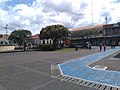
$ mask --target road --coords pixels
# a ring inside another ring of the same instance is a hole
[[[0,53],[0,90],[96,90],[96,89],[80,85],[79,85],[72,83],[64,81],[59,80],[61,79],[52,78],[51,75],[51,65],[54,64],[58,64],[67,61],[77,58],[78,58],[91,54],[98,52],[99,52],[99,49],[95,47],[96,48],[92,48],[92,50],[81,49],[77,51],[65,52],[48,52],[38,51],[20,52],[4,53]]]

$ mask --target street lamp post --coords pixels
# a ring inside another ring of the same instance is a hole
[[[91,0],[91,10],[92,22],[92,27],[94,22],[93,17],[93,0]]]
[[[5,28],[6,30],[6,40],[7,38],[8,29],[7,31],[8,28],[8,25],[7,23]]]
[[[16,43],[18,47],[19,45],[19,36],[20,38],[19,33],[16,37],[17,41]]]
[[[105,39],[106,33],[105,29],[104,27],[103,31],[104,43],[105,45],[106,43],[106,37]],[[105,18],[106,24],[107,26],[107,15]]]
[[[28,35],[24,34],[24,43],[23,50],[26,51],[28,46],[27,45],[27,38],[31,35]]]
[[[106,24],[107,26],[107,15],[105,18]]]
[[[26,34],[24,34],[24,43],[23,50],[26,51]]]

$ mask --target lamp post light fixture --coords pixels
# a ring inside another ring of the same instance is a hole
[[[106,44],[106,37],[105,39],[106,34],[106,30],[104,28],[103,31],[104,42],[103,42],[105,46]],[[105,18],[106,24],[107,26],[107,18],[108,20],[107,16]]]
[[[8,29],[7,31],[8,28],[8,24],[7,23],[5,27],[6,31],[6,40],[7,38]]]
[[[107,15],[105,18],[106,24],[107,26]]]
[[[26,34],[24,34],[24,44],[23,42],[24,46],[23,44],[23,50],[26,51]]]
[[[17,43],[16,41],[17,46],[19,46],[19,40],[20,36],[21,35],[17,34],[16,39]]]

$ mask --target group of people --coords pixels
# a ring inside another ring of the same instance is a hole
[[[102,48],[105,52],[106,50],[106,44],[100,44],[99,47],[100,51],[102,51]],[[87,47],[90,51],[91,49],[91,43],[89,41],[87,44]]]
[[[115,48],[116,44],[117,43],[113,42],[111,44],[111,48]]]
[[[99,45],[99,49],[100,53],[102,50],[105,51],[106,51],[106,43],[100,43]],[[85,47],[90,50],[91,50],[92,47],[90,42],[86,42]],[[111,43],[111,48],[115,48],[115,43],[113,43],[112,45]],[[77,52],[77,49],[76,50]]]
[[[106,44],[101,44],[99,45],[100,51],[101,53],[102,50],[102,46],[103,48],[103,50],[106,51]]]

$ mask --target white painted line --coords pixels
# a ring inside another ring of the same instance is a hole
[[[120,49],[118,50],[118,49],[109,54],[104,56],[103,58],[103,56],[97,60],[96,60],[92,62],[87,65],[89,68],[89,65],[98,61],[106,57],[111,55],[112,54],[117,52],[120,51]],[[102,52],[98,52],[101,53],[102,53]],[[97,52],[96,54],[98,54]],[[94,55],[93,53],[92,55]],[[111,49],[110,48],[110,50],[111,50]],[[103,53],[104,53],[105,52],[103,52]],[[99,55],[99,57],[100,57],[100,56]]]
[[[101,83],[96,81],[92,81],[80,78],[67,75],[64,75],[64,74],[60,66],[60,64],[58,65],[60,70],[60,71],[63,76],[65,76],[75,78],[86,81],[92,82],[98,84],[109,86],[114,87],[120,88],[120,86],[110,85],[111,84]],[[103,57],[101,57],[97,60],[95,60],[95,62],[102,59],[103,58],[108,56],[114,53],[119,51],[120,50],[116,50],[112,52],[113,53],[108,54]],[[63,64],[67,63],[77,60],[81,60],[87,57],[92,56],[90,55],[84,57],[77,59],[75,59],[61,64]],[[94,55],[99,53],[94,53],[96,54],[91,54]],[[90,68],[88,65],[89,65],[89,64],[86,66]],[[113,72],[112,70],[111,72]],[[93,62],[92,61],[92,63],[93,63]],[[91,68],[91,69],[92,69],[93,68]]]
[[[80,78],[67,75],[62,75],[65,76],[78,79],[85,81],[93,82],[94,83],[103,85],[108,86],[119,88],[120,88],[120,86],[110,85],[111,84],[102,83],[98,82],[85,79]]]
[[[120,58],[111,58],[108,60],[120,60]]]
[[[60,64],[58,64],[60,72],[61,72],[61,75],[64,75],[62,70],[60,66]]]

